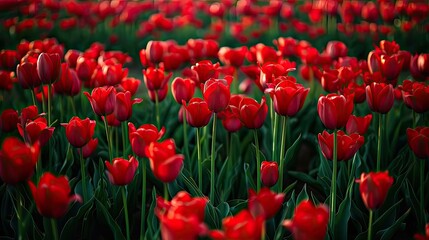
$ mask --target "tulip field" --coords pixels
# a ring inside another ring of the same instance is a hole
[[[374,0],[370,1],[324,0],[303,1],[291,0],[154,0],[131,1],[115,0],[93,1],[67,0],[0,0],[0,226],[0,239],[175,239],[261,239],[265,240],[404,239],[429,240],[429,2],[425,0]]]

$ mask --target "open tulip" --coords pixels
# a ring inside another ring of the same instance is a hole
[[[392,185],[394,180],[391,176],[390,177],[387,170],[383,172],[378,172],[362,173],[360,179],[357,179],[356,182],[359,183],[359,188],[362,199],[366,207],[370,210],[374,210],[380,207],[384,202],[387,195],[388,191]]]
[[[105,161],[106,166],[107,170],[106,173],[108,177],[111,184],[121,186],[127,185],[132,182],[133,179],[136,171],[138,167],[139,163],[134,157],[130,157],[130,159],[128,160],[121,158],[117,158],[113,159],[113,163],[112,165],[109,161]]]
[[[297,114],[297,113],[302,107],[304,103],[310,89],[309,88],[305,88],[301,85],[291,80],[285,80],[278,83],[272,91],[268,90],[273,101],[274,107],[276,113],[282,116],[287,116],[291,117]]]
[[[128,123],[129,134],[129,138],[133,152],[138,156],[141,157],[146,157],[145,150],[146,147],[152,142],[154,142],[158,140],[163,136],[165,132],[165,128],[163,126],[158,132],[158,130],[155,125],[149,124],[144,124],[140,126],[140,127],[136,129],[136,128],[132,122]]]
[[[23,142],[17,138],[13,137],[9,137],[4,140],[0,153],[0,176],[3,181],[8,184],[15,184],[26,180],[30,178],[33,174],[35,165],[38,160],[40,149],[39,143],[37,143],[32,146]]]
[[[195,71],[197,73],[198,79],[199,82],[204,84],[205,82],[211,78],[216,78],[217,76],[217,70],[219,66],[219,63],[217,63],[213,64],[211,61],[207,60],[202,60],[204,61],[201,61],[192,66],[191,69]]]
[[[92,138],[93,137],[96,124],[95,120],[91,120],[87,118],[83,120],[76,116],[75,116],[68,122],[70,123],[65,123],[61,124],[66,128],[66,136],[71,145],[77,148],[80,148],[87,144]]]
[[[372,83],[366,87],[366,99],[369,107],[372,111],[377,112],[383,114],[387,114],[385,113],[389,112],[393,105],[394,101],[394,90],[392,85],[390,84],[380,83],[376,83],[374,82]]]
[[[284,193],[277,194],[273,192],[268,188],[263,188],[257,193],[251,189],[249,191],[249,209],[253,216],[263,216],[266,220],[271,218],[275,216],[282,206],[285,195]]]
[[[262,97],[261,103],[259,104],[255,99],[247,97],[244,97],[241,101],[239,105],[239,107],[240,119],[244,126],[245,126],[250,129],[257,129],[261,128],[265,120],[268,113],[268,106],[267,106],[265,101],[265,97]]]
[[[409,146],[416,156],[423,159],[428,158],[429,158],[429,127],[418,127],[414,129],[408,128],[406,132]]]
[[[364,137],[358,134],[354,133],[347,135],[342,131],[338,129],[337,134],[337,140],[338,144],[337,153],[337,161],[345,161],[350,159],[359,149],[363,145],[364,141]],[[318,134],[319,145],[323,154],[325,158],[329,160],[333,160],[333,154],[334,134],[330,134],[326,131],[323,131],[322,134]]]
[[[47,124],[47,120],[43,117],[39,117],[34,120],[27,120],[27,121],[23,127],[21,124],[16,125],[18,126],[18,130],[20,134],[25,140],[27,142],[31,144],[33,144],[37,141],[39,141],[41,146],[44,146],[49,140],[53,134],[55,128],[53,127],[48,127]]]
[[[106,116],[114,112],[115,107],[116,103],[116,90],[111,86],[107,87],[100,87],[94,88],[90,95],[88,92],[84,92],[84,95],[87,97],[91,104],[91,106],[95,114],[99,116]]]
[[[183,101],[182,103],[184,107],[186,116],[186,120],[190,126],[199,128],[202,127],[207,126],[210,121],[212,114],[212,113],[208,107],[208,104],[203,100],[199,98],[192,98],[187,106],[186,107],[186,103]]]
[[[314,206],[312,202],[308,200],[303,200],[295,209],[293,218],[290,220],[286,220],[283,222],[283,226],[291,231],[293,235],[295,240],[321,240],[325,239],[326,232],[328,227],[329,213],[327,206],[322,204],[318,206]]]
[[[59,218],[63,216],[66,212],[70,203],[75,201],[82,202],[80,195],[70,195],[71,191],[68,180],[66,176],[55,177],[55,176],[48,172],[42,175],[39,182],[37,188],[34,183],[29,181],[28,183],[37,207],[38,211],[42,216],[52,218]]]
[[[278,163],[274,161],[263,161],[261,164],[261,180],[264,186],[269,187],[270,187],[274,186],[277,182],[279,176]]]
[[[346,125],[346,131],[348,134],[357,133],[360,135],[364,135],[368,129],[372,119],[372,114],[369,114],[363,117],[359,117],[352,115],[350,115]]]
[[[353,110],[354,105],[353,100],[353,95],[340,95],[332,93],[326,96],[322,96],[319,98],[317,108],[319,117],[326,128],[331,129],[335,129],[343,127],[346,125],[347,121]]]
[[[181,216],[189,217],[193,215],[196,216],[199,221],[202,222],[204,221],[205,212],[205,208],[208,201],[208,197],[193,197],[185,191],[179,191],[176,195],[170,202],[161,197],[157,197],[157,207],[155,211],[161,213],[165,215],[174,214],[183,215]]]
[[[204,84],[204,88],[203,93],[204,99],[207,103],[210,110],[216,113],[217,113],[225,109],[228,105],[230,98],[230,91],[228,82],[224,79],[217,79],[211,78]]]

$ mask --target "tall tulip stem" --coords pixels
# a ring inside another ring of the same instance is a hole
[[[256,162],[257,178],[257,192],[259,192],[261,187],[261,172],[260,168],[261,164],[260,156],[259,143],[257,131],[257,129],[254,129],[254,136],[256,148],[256,158],[257,164]]]
[[[164,188],[164,199],[167,200],[169,199],[168,187],[168,183],[165,183],[163,184]]]
[[[336,208],[336,193],[337,167],[337,131],[335,128],[334,133],[333,153],[333,169],[331,183],[331,193],[330,220],[330,225],[332,230],[334,231],[335,222]]]
[[[88,201],[88,194],[86,182],[86,175],[85,164],[83,156],[83,150],[81,147],[80,156],[81,174],[81,182],[83,194],[84,201]]]
[[[425,193],[424,188],[424,177],[425,175],[424,170],[425,166],[425,162],[424,160],[420,160],[420,195],[421,219],[423,222],[423,226],[426,222],[425,215],[425,206],[424,197]]]
[[[142,169],[142,195],[141,214],[141,227],[140,240],[144,240],[145,238],[145,224],[146,218],[145,214],[146,208],[146,164],[145,159],[142,159],[140,165],[141,163]]]
[[[111,162],[113,158],[112,151],[111,141],[108,128],[107,120],[107,116],[105,116],[103,120],[104,120],[105,130],[106,136],[108,147],[109,157],[109,161]]]
[[[184,153],[186,157],[186,159],[190,160],[189,148],[188,143],[188,137],[187,126],[186,117],[185,115],[187,114],[184,114],[183,119],[183,130],[184,138],[183,136],[184,146]]]
[[[47,113],[48,121],[48,126],[51,126],[51,97],[50,95],[52,86],[50,85],[52,84],[48,84],[48,88],[47,101],[47,105],[48,115]],[[43,94],[43,88],[42,90],[42,96]]]
[[[198,183],[199,189],[202,193],[202,165],[201,150],[200,133],[199,135],[200,130],[198,127],[196,130],[196,140],[197,148],[198,166]]]
[[[123,122],[122,123],[122,136],[123,152],[123,157],[125,158],[127,157],[126,153],[127,145],[127,141],[126,141],[128,133],[127,123],[125,121]]]
[[[58,232],[56,220],[55,218],[51,218],[50,220],[52,231],[53,236],[54,240],[58,240]]]
[[[20,240],[24,239],[23,230],[24,232],[23,217],[22,211],[23,199],[21,194],[18,190],[17,193],[17,210],[18,228],[18,239]]]
[[[126,232],[127,240],[128,240],[132,239],[130,237],[129,223],[128,214],[127,200],[126,193],[126,186],[123,186],[121,189],[123,201],[124,208],[125,220],[126,228]]]
[[[281,142],[279,160],[279,167],[280,165],[279,174],[279,178],[278,187],[279,185],[278,191],[279,193],[283,191],[283,183],[284,161],[284,157],[286,144],[286,140],[287,122],[287,118],[288,117],[284,116],[282,118],[282,131]]]
[[[381,146],[382,128],[382,114],[379,114],[379,120],[378,133],[378,137],[377,154],[377,160],[376,171],[379,172],[381,167]]]
[[[276,113],[274,117],[273,128],[273,132],[272,149],[272,160],[275,161],[276,161],[277,154],[276,149],[277,151],[277,140],[278,122],[278,117],[279,117]]]
[[[155,94],[155,103],[156,119],[157,127],[159,130],[161,123],[160,125],[160,120],[159,105],[159,100],[158,91],[156,91]]]
[[[217,114],[215,113],[213,117],[212,139],[211,148],[211,169],[210,176],[211,174],[210,187],[210,200],[212,204],[214,204],[215,182],[215,159],[216,151],[215,153],[216,134],[216,124]]]
[[[33,105],[36,105],[35,96],[34,91],[32,90],[30,90],[32,99]]]
[[[367,239],[370,240],[372,240],[372,233],[373,217],[373,210],[369,210],[369,220],[368,231],[368,235]]]

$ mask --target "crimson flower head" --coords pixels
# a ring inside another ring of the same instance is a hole
[[[27,143],[33,144],[39,141],[41,146],[44,146],[49,140],[53,134],[55,128],[53,127],[48,127],[47,122],[47,120],[43,117],[39,117],[34,120],[26,120],[28,121],[24,125],[18,124],[18,130],[20,134],[24,139]]]
[[[148,94],[150,99],[152,102],[156,102],[157,99],[159,101],[157,102],[162,102],[166,97],[168,93],[168,84],[165,84],[162,89],[156,90],[148,90]]]
[[[223,231],[215,230],[210,232],[209,236],[213,239],[218,240],[237,239],[258,240],[261,238],[263,230],[265,220],[263,216],[254,217],[246,208],[234,216],[227,217],[222,220]]]
[[[342,131],[338,129],[337,137],[337,141],[338,145],[337,150],[337,161],[344,161],[348,160],[353,157],[353,156],[359,149],[363,145],[364,141],[364,137],[356,133],[354,133],[347,135]],[[322,134],[318,134],[319,145],[323,154],[325,158],[329,160],[333,160],[333,154],[334,134],[330,134],[326,131],[323,131]]]
[[[265,97],[262,97],[261,103],[259,104],[255,99],[247,97],[243,97],[240,103],[239,107],[240,119],[244,126],[251,129],[257,129],[261,128],[265,120],[268,113],[268,107],[265,101]]]
[[[195,83],[192,79],[188,78],[184,78],[176,77],[171,84],[172,94],[177,103],[181,104],[183,100],[184,101],[187,102],[193,97],[195,90]]]
[[[31,88],[40,86],[42,83],[37,73],[37,67],[35,63],[28,62],[24,62],[18,65],[17,66],[16,72],[17,74],[18,82],[21,86],[22,88],[27,89],[31,89]]]
[[[425,226],[425,232],[424,236],[423,234],[417,234],[417,233],[414,235],[414,239],[417,240],[428,240],[429,238],[429,224],[428,222]]]
[[[125,77],[127,78],[123,78],[120,84],[120,88],[121,86],[123,90],[124,88],[124,91],[129,91],[131,94],[131,96],[134,96],[136,93],[141,83],[142,82],[138,79],[130,77]]]
[[[153,64],[157,64],[161,62],[162,62],[164,54],[165,45],[167,45],[164,42],[160,41],[149,41],[146,46],[145,52],[145,56],[148,61]]]
[[[383,172],[378,172],[362,173],[360,179],[357,179],[356,182],[359,183],[359,188],[361,195],[363,201],[368,210],[374,210],[380,207],[384,202],[388,192],[393,183],[394,179],[389,175],[387,170]]]
[[[390,111],[390,110],[393,106],[394,100],[394,90],[392,85],[390,84],[380,83],[376,83],[374,82],[367,86],[366,87],[366,98],[368,105],[371,110],[372,111],[377,112],[383,114],[385,114]]]
[[[272,99],[276,113],[282,116],[287,116],[291,117],[296,115],[297,113],[302,107],[304,103],[310,89],[308,88],[304,88],[303,85],[297,83],[289,78],[286,80],[280,81],[275,87],[274,89],[266,89]]]
[[[17,138],[13,137],[9,137],[4,140],[0,153],[0,177],[5,183],[10,184],[15,184],[26,180],[30,178],[33,174],[35,165],[38,160],[39,155],[40,151],[40,146],[38,142],[32,146],[23,142]]]
[[[97,66],[97,63],[92,59],[87,57],[81,56],[77,58],[76,65],[76,71],[78,76],[80,80],[86,82],[90,81],[95,70]]]
[[[12,132],[12,131],[17,129],[18,119],[18,113],[16,110],[12,109],[5,109],[0,115],[0,131],[5,132]]]
[[[141,98],[139,98],[131,99],[131,93],[128,91],[124,92],[122,92],[116,93],[116,104],[114,110],[114,114],[117,120],[121,122],[125,121],[131,118],[132,114],[132,105],[143,102]]]
[[[217,70],[219,66],[219,63],[217,63],[213,64],[211,61],[207,60],[203,60],[199,62],[198,62],[190,68],[197,73],[198,79],[199,82],[204,84],[205,82],[211,78],[216,78],[217,76]]]
[[[117,158],[113,159],[113,163],[112,165],[109,161],[105,161],[106,166],[107,170],[106,173],[108,177],[111,184],[121,186],[127,185],[132,182],[133,179],[136,171],[138,167],[139,163],[134,157],[130,157],[130,159],[128,160],[121,158]]]
[[[273,161],[263,161],[261,164],[261,180],[264,186],[268,187],[272,187],[273,186],[277,183],[279,175],[278,164],[277,162]]]
[[[425,159],[429,158],[429,127],[418,127],[414,129],[408,128],[406,132],[409,146],[416,156],[420,158]]]
[[[325,239],[329,218],[329,211],[327,206],[323,204],[317,205],[319,206],[314,206],[312,202],[308,200],[303,200],[295,209],[293,218],[289,220],[285,220],[283,223],[283,226],[292,232],[295,240],[321,240]]]
[[[221,47],[219,50],[218,54],[219,60],[223,63],[228,66],[233,66],[234,68],[238,68],[242,66],[247,52],[247,47],[243,46],[238,48],[233,49],[228,47]]]
[[[199,128],[202,127],[207,126],[210,121],[212,115],[212,111],[208,108],[208,105],[203,99],[199,98],[192,98],[187,106],[184,100],[182,102],[185,112],[186,120],[187,122],[190,126]]]
[[[50,173],[46,171],[41,177],[37,187],[32,181],[27,181],[36,204],[38,211],[42,216],[50,218],[59,218],[63,216],[66,212],[70,203],[75,201],[82,202],[81,196],[75,194],[70,196],[71,190],[68,180],[66,176],[62,176],[56,177]]]
[[[74,49],[71,49],[67,51],[64,57],[65,62],[67,63],[70,68],[75,69],[76,69],[77,61],[77,59],[83,54],[79,51]]]
[[[429,86],[419,82],[413,82],[406,80],[405,80],[403,84],[405,89],[406,84],[410,85],[407,89],[402,91],[402,97],[406,106],[412,109],[417,113],[423,113],[429,111]]]
[[[353,95],[340,95],[332,93],[326,96],[322,96],[319,98],[317,108],[319,117],[326,128],[331,129],[335,129],[343,127],[346,125],[347,121],[353,110],[354,105],[353,100]]]
[[[223,79],[216,79],[212,78],[205,82],[203,91],[203,95],[204,99],[207,103],[210,110],[216,113],[217,113],[225,109],[228,105],[230,98],[230,88],[228,83],[227,80]]]
[[[368,129],[372,119],[372,114],[368,114],[368,115],[361,117],[356,116],[354,115],[350,115],[346,125],[346,131],[348,134],[357,133],[360,135],[364,135]]]
[[[163,68],[158,68],[150,67],[144,70],[143,69],[144,81],[148,90],[153,91],[159,90],[164,88],[164,87],[168,82],[172,75],[172,72],[166,75]]]
[[[333,59],[337,59],[341,57],[346,57],[347,55],[348,49],[346,45],[343,42],[339,41],[331,41],[327,43],[326,49],[326,53]]]
[[[115,88],[111,86],[107,87],[106,86],[104,87],[100,87],[94,88],[90,95],[88,92],[84,92],[84,95],[87,97],[91,104],[93,110],[96,115],[101,116],[106,116],[114,112],[115,107],[116,103],[116,92]]]
[[[182,154],[176,154],[175,143],[173,139],[168,139],[162,142],[151,142],[145,149],[145,153],[148,158],[150,162],[150,166],[155,177],[166,184],[175,180],[179,174],[183,165],[184,157]]]
[[[377,51],[371,51],[368,55],[368,66],[371,73],[380,72],[383,77],[390,83],[396,86],[397,78],[401,72],[402,68],[404,62],[401,54],[397,53],[391,55],[387,54]]]
[[[226,109],[219,113],[218,116],[222,120],[222,124],[227,131],[230,132],[235,132],[239,130],[242,126],[242,124],[240,118],[240,111],[239,106],[241,101],[243,97],[242,95],[232,95],[230,99],[229,105],[228,105]]]
[[[68,122],[70,123],[66,123],[60,124],[66,128],[66,136],[71,145],[77,148],[80,148],[87,144],[92,138],[93,137],[96,124],[95,120],[90,120],[89,118],[83,119],[83,120],[76,116],[75,116]]]
[[[55,92],[59,94],[63,94],[67,96],[74,96],[81,92],[81,82],[75,71],[75,70],[69,68],[68,64],[66,63],[62,63],[61,66],[61,72],[59,80],[54,83]]]
[[[129,136],[129,140],[131,144],[132,149],[135,154],[140,157],[146,157],[145,150],[146,146],[147,146],[152,142],[154,142],[158,140],[163,136],[165,132],[165,128],[163,126],[158,132],[158,129],[152,124],[144,124],[140,126],[137,130],[133,123],[129,122],[128,125]]]
[[[282,206],[285,195],[284,193],[277,194],[273,192],[268,188],[263,188],[256,194],[255,190],[249,189],[249,209],[253,216],[263,216],[266,220],[271,218],[275,216]]]
[[[91,139],[88,143],[81,148],[81,153],[83,157],[83,158],[87,158],[91,156],[92,154],[96,149],[98,145],[98,140],[96,137],[95,139]]]
[[[60,55],[56,53],[51,54],[47,53],[41,53],[38,58],[37,63],[37,73],[42,83],[47,84],[51,84],[57,81],[59,78],[60,73],[61,69],[61,62]]]

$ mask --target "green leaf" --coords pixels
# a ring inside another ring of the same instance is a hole
[[[97,213],[100,214],[101,212],[102,217],[100,216],[96,219],[103,221],[105,221],[110,228],[112,232],[115,239],[125,239],[121,229],[120,227],[115,220],[111,215],[107,209],[105,207],[102,202],[100,202],[97,198],[96,201],[96,205]]]
[[[87,202],[79,208],[79,210],[75,216],[68,219],[61,232],[60,239],[75,239],[79,237],[79,236],[83,236],[81,231],[78,229],[82,230],[83,225],[85,225],[87,220],[88,219],[85,219],[84,215],[91,211],[93,206],[94,198],[91,198],[91,200]]]
[[[286,169],[290,169],[295,163],[295,161],[293,160],[296,155],[296,154],[299,149],[299,148],[301,141],[301,134],[300,134],[293,144],[287,150],[285,156],[283,160],[285,164],[284,165]]]
[[[288,174],[293,177],[300,181],[305,183],[309,185],[314,188],[315,188],[319,191],[323,191],[323,189],[320,183],[309,175],[303,172],[292,171],[288,171]]]
[[[244,168],[246,184],[246,188],[249,189],[256,189],[256,188],[255,184],[253,180],[253,176],[251,172],[250,173],[249,165],[248,163],[244,163]]]
[[[388,228],[376,234],[382,233],[381,240],[385,240],[392,239],[394,235],[398,230],[402,230],[404,229],[406,224],[404,222],[405,219],[408,215],[411,209],[408,209],[405,213]]]
[[[302,189],[297,198],[296,202],[298,205],[301,201],[309,199],[309,197],[307,193],[306,185],[304,185],[303,189]]]
[[[339,239],[347,239],[348,235],[348,223],[351,215],[350,211],[351,207],[351,198],[354,182],[350,182],[350,183],[347,189],[345,198],[344,199],[340,204],[338,211],[335,218],[335,237]]]

